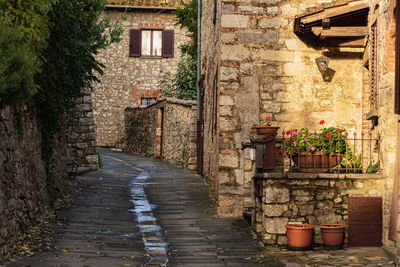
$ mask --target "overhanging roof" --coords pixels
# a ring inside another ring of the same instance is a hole
[[[363,38],[369,34],[368,23],[369,5],[368,1],[342,1],[344,0],[333,3],[314,7],[306,10],[295,18],[294,32],[301,37],[316,41],[321,40],[340,46],[363,46]]]

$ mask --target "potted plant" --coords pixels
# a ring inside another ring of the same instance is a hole
[[[312,249],[312,245],[313,231],[315,227],[314,225],[306,224],[291,224],[284,226],[287,230],[287,240],[288,248],[292,250],[310,250]]]
[[[345,130],[337,127],[324,128],[318,131],[314,132],[305,127],[298,131],[297,129],[293,130],[289,130],[285,132],[284,150],[298,168],[299,172],[328,172],[340,163],[347,148]],[[326,122],[321,119],[320,124],[322,125]]]
[[[252,125],[252,132],[256,132],[256,135],[268,135],[273,134],[275,137],[277,134],[277,132],[280,127],[274,126],[272,126],[272,118],[271,116],[267,116],[264,122],[260,124],[256,124]]]
[[[342,249],[342,246],[344,242],[345,230],[346,226],[342,224],[324,224],[319,226],[320,227],[325,249]]]

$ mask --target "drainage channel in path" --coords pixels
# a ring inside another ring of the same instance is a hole
[[[153,213],[155,206],[149,202],[145,190],[146,185],[150,184],[151,176],[151,172],[144,170],[115,157],[106,156],[123,164],[130,167],[136,171],[140,171],[139,175],[131,179],[129,186],[131,198],[131,202],[134,204],[134,208],[129,210],[136,217],[143,241],[147,254],[148,260],[143,266],[154,265],[158,265],[161,267],[167,266],[169,260],[168,257],[168,245],[162,233],[162,228],[157,224],[157,220]]]

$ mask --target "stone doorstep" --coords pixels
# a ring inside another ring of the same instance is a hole
[[[349,173],[345,174],[325,173],[256,173],[254,176],[255,179],[287,179],[285,178],[294,179],[318,179],[316,178],[323,179],[382,179],[386,178],[382,175],[378,174],[355,174]]]

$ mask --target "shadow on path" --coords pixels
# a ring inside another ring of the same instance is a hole
[[[248,225],[243,220],[221,219],[217,217],[215,204],[211,201],[207,186],[200,177],[174,167],[162,161],[99,148],[104,166],[101,170],[76,178],[83,190],[76,197],[74,204],[60,213],[69,219],[63,225],[55,225],[54,239],[60,249],[56,251],[43,253],[6,265],[11,267],[18,266],[96,267],[109,266],[185,266],[189,267],[238,266],[244,267],[251,266],[283,266],[280,262],[267,251],[251,233]]]

